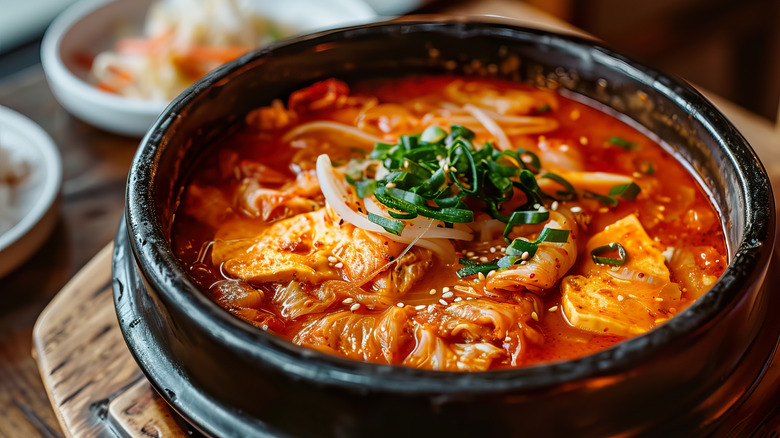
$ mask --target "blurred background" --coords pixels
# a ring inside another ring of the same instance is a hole
[[[524,1],[562,20],[570,23],[598,37],[617,50],[664,71],[684,78],[772,121],[777,120],[780,97],[780,0],[665,0],[643,1],[609,0],[505,0],[510,3]],[[74,0],[0,0],[0,79],[39,62],[38,51],[41,36],[48,23]],[[431,10],[431,3],[445,1],[452,5],[459,0],[366,0],[383,16]]]

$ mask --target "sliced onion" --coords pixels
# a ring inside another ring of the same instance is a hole
[[[440,238],[460,240],[472,240],[473,236],[469,228],[463,224],[454,224],[453,228],[436,227],[437,223],[442,223],[433,219],[418,216],[417,218],[403,221],[406,225],[401,234],[401,238],[414,238],[424,235],[426,239],[435,238]],[[363,202],[367,211],[390,219],[386,208],[385,208],[371,198],[364,198]]]
[[[325,153],[317,158],[316,169],[322,192],[328,204],[341,218],[359,228],[379,234],[400,243],[410,243],[417,239],[415,245],[431,250],[443,261],[448,264],[453,264],[455,260],[455,250],[449,240],[440,238],[433,239],[393,235],[377,224],[370,221],[367,217],[351,209],[347,203],[349,198],[342,184],[338,178],[332,166],[330,159]]]
[[[385,140],[367,133],[353,126],[335,122],[327,121],[313,121],[315,122],[304,123],[287,132],[282,139],[282,141],[287,142],[307,132],[317,130],[330,130],[340,132],[351,137],[365,141],[367,143],[373,144],[379,142],[385,142]]]
[[[329,155],[323,154],[318,157],[316,167],[316,171],[322,192],[327,202],[340,217],[357,227],[367,230],[384,234],[385,230],[380,226],[368,220],[367,216],[364,216],[353,210],[347,204],[348,196],[343,186],[339,181],[330,161]]]
[[[475,117],[493,136],[496,139],[499,149],[504,150],[508,150],[512,149],[512,145],[502,128],[489,116],[481,109],[471,104],[468,103],[462,107]]]

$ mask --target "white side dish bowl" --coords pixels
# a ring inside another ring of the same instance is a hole
[[[55,97],[66,110],[78,118],[97,127],[113,133],[135,137],[142,137],[169,102],[126,97],[101,90],[89,81],[89,61],[102,51],[111,49],[120,35],[132,34],[141,36],[147,11],[154,0],[82,0],[73,5],[56,18],[44,35],[41,51],[41,61],[49,85]],[[289,35],[300,34],[351,24],[366,23],[376,18],[376,13],[361,0],[288,0],[283,2],[261,1],[255,5],[269,20],[278,23]]]
[[[4,232],[0,232],[0,277],[4,276],[22,264],[36,252],[49,236],[57,220],[59,195],[62,179],[62,165],[59,151],[52,139],[42,128],[29,119],[7,108],[0,106],[0,145],[29,164],[29,172],[19,183],[12,186],[11,208],[18,221]]]

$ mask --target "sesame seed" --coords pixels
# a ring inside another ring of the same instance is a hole
[[[560,151],[565,152],[569,150],[569,146],[564,144],[562,145],[561,145],[559,149]]]
[[[489,261],[489,259],[485,256],[483,256],[479,258],[480,262],[485,263]]]
[[[494,247],[490,247],[489,251],[490,253],[494,253],[496,252],[496,248]]]
[[[661,297],[657,297],[656,296],[655,301],[659,302],[663,302],[665,300]]]
[[[580,144],[585,145],[589,144],[588,143],[588,138],[583,136],[579,138],[579,140]]]
[[[334,265],[337,269],[342,269],[344,266],[345,265],[341,262],[339,262]]]
[[[521,259],[523,260],[527,260],[530,256],[529,252],[528,251],[524,251],[521,255]]]
[[[389,182],[385,184],[385,187],[388,188],[395,188],[396,186],[397,185],[393,182]]]
[[[570,211],[574,213],[578,213],[582,211],[582,208],[578,206],[573,206],[575,207],[570,208]]]
[[[536,320],[534,321],[539,321],[539,319],[538,315],[534,310],[531,314],[532,319]]]
[[[443,299],[441,299],[440,298],[439,303],[445,306],[449,305],[448,304],[448,302]]]
[[[446,286],[442,288],[442,292],[445,293],[450,291],[450,287]]]
[[[490,243],[489,241],[483,241],[482,244],[486,245]]]
[[[397,307],[402,308],[406,305],[402,302],[400,302],[396,304]]]
[[[268,330],[268,326],[267,324],[263,324],[261,327],[261,328],[263,331],[267,331]]]
[[[333,256],[329,256],[328,259],[329,262],[332,263],[337,263],[338,261],[338,259],[337,258]]]
[[[464,299],[460,297],[456,297],[453,301],[455,302],[459,302],[463,300]]]
[[[633,172],[632,176],[635,178],[641,178],[642,176],[642,174],[638,172]]]
[[[341,302],[344,304],[350,304],[354,303],[354,299],[350,297],[345,299]]]
[[[430,295],[432,295],[436,294],[436,289],[431,289],[429,292]]]
[[[476,298],[474,297],[468,297],[466,298],[467,302],[469,300],[473,300]]]
[[[603,207],[599,208],[598,212],[601,213],[606,213],[610,210],[609,209],[608,207]]]
[[[624,299],[623,295],[618,295],[617,298],[619,302],[622,302]]]
[[[493,275],[496,271],[494,270],[490,270],[492,271],[489,271],[487,275],[489,276]]]
[[[449,298],[453,296],[454,294],[453,292],[449,291],[442,294],[442,298]]]
[[[472,288],[466,286],[460,285],[456,285],[452,287],[457,291],[462,292],[469,292]]]
[[[543,206],[539,205],[541,204],[536,203],[533,205],[534,210],[535,209],[538,209]]]
[[[464,254],[468,257],[472,257],[476,254],[472,251],[468,251]]]
[[[548,309],[549,312],[556,312],[558,310],[558,306],[553,306]]]
[[[354,303],[350,308],[351,311],[353,312],[357,311],[360,307],[361,306],[360,303]]]
[[[486,279],[485,275],[481,272],[479,272],[478,275],[478,281],[476,282],[483,281]]]
[[[551,205],[551,209],[554,211],[556,211],[557,210],[559,205],[557,201],[554,201]]]
[[[427,306],[423,305],[418,305],[414,307],[416,311],[417,310],[422,310]]]
[[[540,206],[539,208],[538,206],[538,211],[541,212],[547,212],[547,210],[544,206]]]
[[[506,336],[504,340],[505,342],[509,342],[511,341],[511,337],[507,336]]]

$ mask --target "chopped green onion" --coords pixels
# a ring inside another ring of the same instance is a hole
[[[641,189],[636,183],[633,182],[625,184],[619,185],[614,187],[609,190],[609,196],[619,196],[628,201],[634,201],[639,193],[640,193]]]
[[[586,190],[584,193],[584,197],[590,199],[595,199],[604,204],[610,206],[618,206],[618,201],[615,197],[601,195],[592,191]]]
[[[528,210],[530,206],[543,204],[543,200],[541,196],[541,191],[533,173],[527,169],[523,169],[520,173],[519,177],[519,181],[516,185],[524,192],[527,198],[527,203],[520,208],[522,209]]]
[[[368,218],[371,222],[375,223],[383,228],[388,232],[396,235],[400,235],[405,226],[402,222],[384,217],[368,212]]]
[[[451,146],[447,159],[450,168],[448,175],[463,192],[470,194],[476,193],[479,188],[477,169],[475,165],[473,157],[469,148],[470,143],[462,139],[458,139]],[[460,157],[465,157],[465,161],[466,166],[463,173],[467,173],[470,169],[470,179],[468,182],[472,187],[466,187],[459,179],[456,170],[459,170],[458,164],[462,161]]]
[[[558,196],[559,200],[565,201],[569,201],[573,200],[577,198],[577,193],[575,189],[572,184],[562,177],[554,173],[550,172],[546,172],[540,177],[552,180],[563,186],[566,190],[560,190],[556,191],[556,195]]]
[[[543,242],[556,243],[563,243],[567,242],[570,232],[569,230],[556,229],[550,228],[545,228],[535,242],[539,243]]]
[[[413,219],[417,217],[419,215],[415,212],[407,213],[400,213],[390,210],[388,210],[388,214],[393,218],[398,219],[405,219],[403,220]]]
[[[551,111],[551,107],[547,104],[543,104],[545,105],[542,105],[537,108],[536,109],[537,112],[542,113]]]
[[[474,132],[467,128],[461,125],[454,124],[450,126],[451,132],[449,136],[450,140],[454,140],[460,137],[468,141],[472,141],[476,136]]]
[[[480,264],[469,264],[462,268],[457,270],[456,273],[460,279],[461,278],[466,277],[480,273],[487,275],[490,271],[499,269],[498,263],[494,261]]]
[[[648,175],[653,175],[655,172],[654,166],[652,162],[650,161],[644,161],[640,166],[640,171],[644,174],[650,176]]]
[[[355,183],[356,193],[358,198],[362,199],[372,195],[377,187],[377,180],[361,180],[356,182]]]
[[[447,132],[438,126],[432,125],[425,129],[421,135],[420,138],[421,141],[427,143],[438,143],[443,140],[447,137]]]
[[[509,243],[508,236],[514,227],[518,225],[537,224],[547,221],[549,218],[549,212],[545,211],[532,210],[530,211],[516,211],[512,213],[505,227],[503,235],[504,239]]]
[[[609,243],[609,244],[595,248],[591,252],[591,256],[594,263],[604,265],[621,266],[627,261],[627,254],[625,248],[620,243],[614,242]],[[613,253],[617,252],[617,258],[613,257],[604,257],[603,254]]]
[[[611,144],[619,147],[625,150],[629,151],[637,149],[637,144],[617,136],[613,136],[607,141]]]
[[[509,266],[513,264],[527,252],[529,254],[522,260],[527,260],[534,256],[540,243],[544,242],[555,243],[565,243],[568,239],[570,232],[569,230],[565,230],[548,228],[544,228],[537,239],[533,243],[523,238],[516,238],[509,244],[506,250],[506,256],[499,260],[500,265],[509,263]]]

